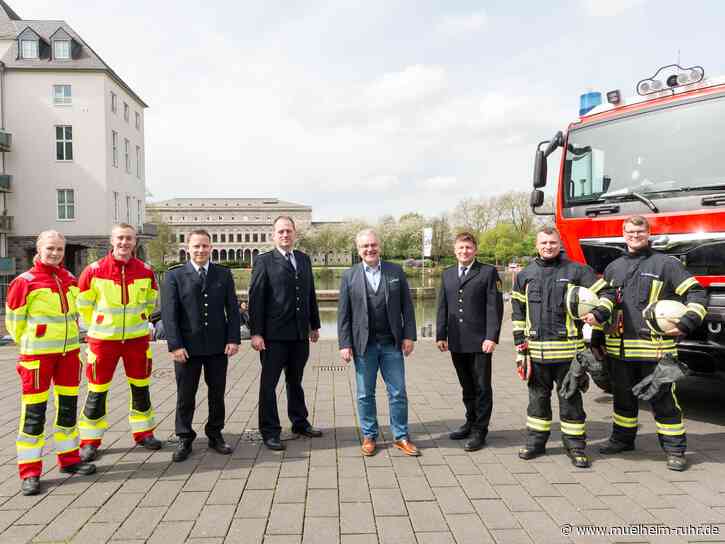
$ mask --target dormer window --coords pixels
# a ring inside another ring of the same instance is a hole
[[[67,60],[71,59],[71,41],[63,39],[57,39],[53,41],[53,55],[54,59],[59,60]]]
[[[31,39],[24,39],[20,41],[21,43],[21,58],[26,59],[35,59],[39,58],[39,41]]]

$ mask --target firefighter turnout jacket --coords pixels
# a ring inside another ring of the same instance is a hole
[[[582,335],[582,322],[572,320],[564,309],[567,291],[577,286],[586,287],[596,294],[606,283],[597,277],[590,267],[569,260],[563,254],[553,259],[547,260],[538,257],[516,276],[512,292],[512,314],[514,339],[516,346],[528,342],[529,355],[533,361],[539,363],[557,363],[570,362],[578,352],[584,349],[584,343]],[[594,312],[596,317],[604,317],[598,307]]]
[[[79,355],[79,333],[77,307],[78,288],[75,277],[61,266],[55,267],[37,261],[32,268],[12,281],[8,289],[6,309],[6,328],[19,347],[20,355],[16,368],[21,380],[22,393],[20,423],[16,443],[18,467],[21,478],[38,477],[42,472],[42,451],[45,441],[46,410],[51,382],[53,386],[56,415],[54,423],[54,442],[59,465],[63,467],[81,462],[78,452],[77,405],[81,365]]]
[[[88,326],[88,337],[97,340],[129,340],[149,335],[148,319],[153,310],[158,292],[156,281],[151,266],[136,258],[132,258],[126,262],[116,259],[110,254],[88,266],[81,275],[79,282],[80,294],[78,302],[79,311],[82,319]]]
[[[687,313],[681,318],[679,327],[685,335],[691,333],[700,325],[706,314],[706,295],[704,289],[676,258],[656,252],[649,247],[638,252],[625,254],[608,265],[604,272],[605,288],[599,293],[602,306],[597,309],[612,324],[607,328],[606,346],[607,354],[620,360],[656,362],[665,354],[677,356],[675,338],[660,336],[652,332],[645,323],[642,312],[648,305],[659,300],[679,300],[687,306]]]

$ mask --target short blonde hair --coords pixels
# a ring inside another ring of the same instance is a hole
[[[360,241],[363,237],[373,235],[375,238],[379,245],[380,243],[380,239],[377,233],[374,229],[370,228],[366,228],[359,231],[356,235],[355,240],[356,246],[359,245]]]
[[[47,238],[56,237],[62,240],[65,246],[65,239],[64,235],[60,232],[55,230],[47,230],[41,232],[38,236],[36,240],[36,249],[38,253],[43,242]]]

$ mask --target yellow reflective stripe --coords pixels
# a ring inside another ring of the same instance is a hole
[[[569,422],[561,421],[560,426],[562,433],[577,436],[584,435],[586,427],[585,423],[573,423]]]
[[[529,300],[528,295],[529,285],[527,282],[525,289],[525,295],[524,299],[526,316],[525,314],[525,335],[529,337],[531,330],[532,326],[531,321],[531,316]]]
[[[600,278],[590,287],[588,288],[595,294],[596,294],[608,283],[602,278]]]
[[[513,290],[512,289],[511,294],[512,299],[516,300],[523,303],[526,303],[526,296],[523,294]]]
[[[34,370],[39,368],[40,364],[40,360],[31,360],[29,361],[25,360],[21,360],[17,362],[20,366],[29,370]]]
[[[705,307],[700,304],[696,303],[688,303],[687,306],[688,311],[691,311],[695,313],[702,319],[706,318],[707,311]]]
[[[539,341],[533,340],[529,342],[529,347],[535,346],[538,349],[562,349],[581,346],[583,347],[584,343],[582,339],[571,339],[569,340],[561,340]]]
[[[49,399],[49,391],[44,392],[31,394],[22,394],[22,404],[37,404],[45,402]]]
[[[103,384],[94,384],[89,382],[88,385],[88,390],[91,392],[101,393],[109,390],[111,385],[111,382],[110,382]]]
[[[88,299],[81,293],[77,299],[76,301],[76,305],[80,308],[92,307],[94,305],[94,301],[92,299]]]
[[[6,323],[11,323],[15,324],[23,322],[27,322],[28,317],[26,312],[27,308],[27,304],[14,310],[12,310],[6,306],[6,313],[5,317]]]
[[[516,320],[512,321],[514,329],[519,329],[523,330],[525,327],[525,321],[519,321]]]
[[[54,383],[54,392],[56,395],[73,396],[77,396],[79,391],[79,386],[61,386]]]
[[[698,284],[697,280],[691,276],[680,283],[675,289],[675,293],[680,296],[684,294],[687,290],[693,286],[693,285]]]
[[[685,428],[682,422],[674,424],[667,424],[661,423],[656,421],[657,433],[660,434],[670,436],[677,436],[685,434]]]
[[[613,416],[614,423],[619,426],[629,428],[636,428],[638,423],[637,417],[631,418],[633,417],[626,417],[618,414],[614,411]]]
[[[135,412],[129,415],[129,422],[132,432],[140,432],[155,429],[155,420],[153,410],[150,410],[145,413]]]
[[[54,434],[55,451],[59,454],[68,452],[78,448],[79,440],[79,435],[78,431],[74,429],[74,431],[70,433],[65,433],[57,430]]]
[[[538,431],[545,432],[549,432],[552,424],[551,420],[547,420],[528,416],[527,419],[527,427]]]
[[[128,304],[125,306],[121,305],[111,306],[96,306],[95,311],[96,314],[123,315],[124,313],[128,316],[134,313],[142,313],[146,308],[147,304]]]
[[[44,440],[44,435],[42,434],[35,436],[20,432],[16,438],[16,446],[18,443],[25,444],[25,447],[34,447],[41,442],[41,446]]]
[[[576,325],[571,318],[567,310],[565,313],[565,325],[567,332],[568,338],[573,338],[578,336],[578,330]],[[567,293],[569,293],[575,286],[569,284],[567,287]],[[564,300],[568,299],[568,297]]]
[[[679,401],[676,394],[676,382],[672,382],[671,392],[674,403],[678,410],[682,413],[682,409],[679,403]]]
[[[141,332],[144,333],[148,333],[149,329],[148,321],[145,320],[134,325],[128,325],[124,327],[123,324],[117,325],[112,323],[108,325],[98,324],[95,323],[89,327],[88,334],[93,337],[97,335],[101,335],[107,338],[116,335],[123,335],[127,338],[131,338],[132,334]]]
[[[600,298],[599,301],[601,306],[603,306],[612,313],[614,307],[614,303],[610,300],[606,298]]]
[[[655,302],[659,299],[659,295],[663,285],[663,282],[659,280],[653,280],[651,286],[648,301],[650,305]]]
[[[150,378],[147,378],[139,379],[127,377],[127,380],[129,384],[139,387],[143,387],[151,385],[150,384]]]
[[[34,447],[30,448],[19,444],[16,445],[17,457],[18,464],[34,462],[40,460],[42,455],[42,449],[43,443],[38,447]]]
[[[95,439],[102,438],[105,431],[109,425],[105,418],[105,416],[96,420],[88,420],[84,415],[78,425],[79,429],[79,434],[81,439]]]
[[[74,313],[68,313],[70,314],[52,316],[48,315],[44,316],[32,316],[28,318],[28,323],[32,325],[45,324],[56,324],[69,322],[73,321],[77,318],[78,314]]]

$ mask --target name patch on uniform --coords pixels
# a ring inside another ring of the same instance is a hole
[[[399,278],[392,278],[394,279],[390,279],[388,283],[391,284],[398,282],[399,282]]]
[[[640,276],[649,277],[656,279],[659,279],[660,277],[659,275],[651,273],[643,272],[642,273],[641,271]]]

